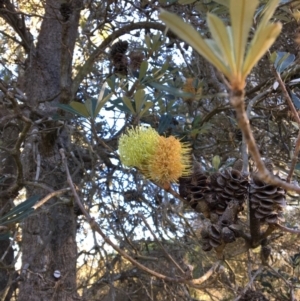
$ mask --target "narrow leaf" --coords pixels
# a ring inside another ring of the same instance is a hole
[[[21,212],[18,214],[8,219],[2,223],[0,224],[3,225],[7,225],[18,222],[23,219],[27,217],[32,213],[35,211],[33,210],[35,209],[31,208],[25,211]]]
[[[145,42],[147,46],[148,49],[151,49],[152,43],[151,44],[151,39],[149,35],[145,35]]]
[[[143,61],[141,64],[139,75],[139,79],[140,81],[145,77],[148,67],[148,63],[147,61]]]
[[[197,1],[195,0],[178,0],[178,4],[184,5],[191,4]]]
[[[72,101],[70,104],[70,106],[77,112],[75,113],[83,117],[87,117],[86,118],[90,117],[89,112],[87,110],[86,106],[83,104],[78,102]]]
[[[96,110],[95,112],[96,116],[98,115],[100,111],[108,100],[109,100],[114,93],[112,92],[111,92],[99,101],[99,98],[98,100]]]
[[[153,105],[153,103],[151,102],[146,102],[143,109],[142,110],[139,115],[141,118]]]
[[[246,46],[249,32],[252,25],[254,12],[258,4],[258,0],[240,0],[236,1],[232,0],[230,2],[230,12],[232,27],[233,40],[233,44],[236,66],[236,73],[242,72],[242,66],[244,59]]]
[[[92,99],[87,99],[84,104],[90,117],[94,118],[95,114],[96,105],[96,101],[95,101]]]
[[[235,64],[232,50],[231,39],[228,34],[228,32],[222,20],[216,16],[212,14],[208,13],[207,19],[209,28],[214,39],[222,53],[222,55],[226,62],[229,66],[231,70],[235,70],[236,69],[236,65]]]
[[[291,97],[295,107],[296,107],[297,111],[298,110],[300,109],[300,100],[295,94],[291,92]]]
[[[269,0],[266,5],[262,13],[263,15],[263,16],[259,24],[258,31],[259,29],[259,27],[265,27],[273,15],[277,7],[280,0]]]
[[[281,73],[286,69],[293,63],[295,59],[295,55],[293,54],[286,53],[288,54],[283,58],[282,62],[280,62],[279,66],[276,68],[279,73]]]
[[[187,93],[182,91],[177,88],[164,85],[159,84],[154,82],[150,83],[149,84],[149,85],[161,91],[165,91],[171,94],[172,95],[180,97],[190,97],[194,95],[191,93]]]
[[[164,132],[168,129],[174,127],[173,122],[173,116],[171,114],[167,113],[167,114],[162,115],[159,122],[158,128],[157,130],[159,134],[165,133]]]
[[[106,79],[106,81],[108,85],[113,92],[115,91],[116,77],[115,75],[112,76]]]
[[[274,42],[280,33],[282,27],[281,23],[276,23],[274,24],[269,24],[264,28],[263,28],[259,31],[257,31],[254,37],[248,50],[243,69],[243,76],[246,77],[250,72],[253,67],[265,53],[271,46]]]
[[[122,99],[124,103],[128,108],[131,112],[133,114],[137,113],[136,112],[134,108],[133,107],[131,99],[125,96],[123,97],[122,98]]]
[[[57,104],[57,107],[63,110],[72,114],[82,116],[80,117],[88,118],[89,116],[87,111],[83,104],[76,102],[71,101],[70,105],[64,104]],[[82,105],[81,106],[85,109],[83,109],[84,113],[81,112],[82,108],[76,104]]]
[[[140,112],[145,101],[145,91],[142,89],[138,90],[137,90],[134,96],[135,104],[136,113],[139,113]]]
[[[32,196],[20,204],[15,207],[3,216],[0,219],[0,224],[3,225],[4,225],[7,220],[9,220],[11,221],[14,216],[18,216],[24,212],[29,210],[30,211],[35,203],[38,201],[39,197],[40,196]]]
[[[192,47],[201,55],[227,76],[229,76],[229,72],[225,65],[220,58],[216,56],[214,52],[202,38],[198,32],[191,25],[186,23],[180,18],[174,14],[162,10],[159,16],[162,21],[166,23],[167,27],[168,27],[180,38],[186,42]]]

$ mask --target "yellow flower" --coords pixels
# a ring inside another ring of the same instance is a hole
[[[131,167],[135,167],[143,170],[150,156],[155,152],[155,148],[159,139],[159,135],[154,129],[141,126],[128,130],[127,134],[122,135],[119,141],[119,150],[121,162],[126,166]]]
[[[189,156],[190,149],[186,144],[181,142],[173,136],[167,138],[159,135],[153,128],[138,127],[137,128],[128,130],[127,134],[122,135],[119,141],[119,150],[121,162],[128,167],[136,167],[148,178],[162,185],[167,189],[171,182],[175,182],[182,176],[186,176],[190,174],[191,169],[190,154]]]
[[[189,103],[190,103],[200,97],[201,97],[202,92],[202,88],[200,87],[196,89],[194,82],[195,78],[186,78],[186,80],[182,88],[183,91],[191,94],[191,96],[185,97],[183,97],[183,100]]]
[[[154,152],[150,158],[146,168],[148,168],[146,176],[154,181],[167,187],[170,182],[176,182],[180,176],[186,176],[190,174],[191,167],[189,151],[190,151],[189,147],[186,144],[182,143],[173,136],[168,137],[168,138],[160,136]]]

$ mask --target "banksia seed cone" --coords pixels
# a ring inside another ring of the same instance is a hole
[[[193,172],[191,176],[186,178],[179,178],[179,192],[182,197],[186,199],[189,204],[195,211],[203,213],[205,217],[209,217],[209,208],[205,199],[205,195],[210,192],[208,177],[204,174],[199,165],[196,161],[194,164]]]
[[[251,208],[255,209],[255,217],[259,219],[264,222],[271,223],[276,223],[284,221],[283,210],[286,205],[286,201],[285,192],[281,187],[277,187],[266,183],[260,180],[256,174],[254,174],[251,181],[250,186],[250,204]]]
[[[235,161],[233,165],[232,169],[237,170],[240,172],[242,172],[243,168],[243,160],[241,159],[239,159]]]
[[[129,66],[131,70],[136,71],[140,69],[141,65],[141,64],[144,60],[144,54],[142,52],[138,52],[132,51],[129,55],[130,60],[130,64]]]
[[[120,41],[116,42],[116,43],[112,45],[111,49],[111,53],[110,54],[112,59],[114,59],[114,57],[118,54],[125,54],[128,48],[128,42],[126,41]]]
[[[248,187],[248,182],[247,177],[241,174],[238,170],[234,169],[227,169],[221,173],[217,173],[211,177],[211,186],[214,192],[214,197],[213,195],[214,202],[209,202],[211,209],[218,214],[222,215],[226,208],[228,203],[232,200],[237,200],[240,205],[239,211],[242,211],[246,196]]]
[[[127,71],[128,64],[128,60],[125,54],[127,50],[128,46],[128,42],[126,41],[120,41],[111,46],[113,47],[111,49],[110,55],[114,68],[114,72],[119,73],[123,75],[127,75],[128,69]]]
[[[237,215],[240,205],[237,200],[231,200],[228,204],[222,216],[217,219],[214,224],[208,226],[201,232],[202,240],[202,247],[204,251],[208,251],[212,248],[216,248],[221,245],[229,243],[234,242],[239,235],[238,229],[238,225],[234,224],[237,219]],[[212,219],[213,213],[211,213],[211,222],[213,222]]]
[[[221,245],[222,241],[221,233],[221,229],[219,226],[215,225],[210,225],[205,228],[203,228],[201,232],[202,241],[202,249],[205,251],[209,251],[213,248],[215,248]]]

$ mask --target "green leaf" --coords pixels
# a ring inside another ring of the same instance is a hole
[[[220,165],[220,157],[217,155],[213,157],[212,161],[212,165],[215,170],[219,170],[218,169]]]
[[[189,97],[193,95],[190,93],[183,92],[183,91],[177,88],[164,85],[159,84],[154,82],[148,84],[150,85],[150,86],[157,89],[161,91],[165,91],[170,93],[171,94],[175,96],[182,97]]]
[[[151,102],[146,102],[143,109],[142,110],[139,114],[140,118],[141,117],[153,106],[153,103]]]
[[[231,71],[235,71],[237,75],[242,69],[245,53],[248,36],[253,20],[253,16],[256,8],[258,4],[258,0],[240,0],[236,1],[230,0],[230,12],[232,29],[233,45],[236,67],[236,69]]]
[[[279,34],[280,34],[282,26],[281,23],[277,23],[273,24],[268,24],[264,29],[263,27],[260,31],[256,31],[255,35],[251,43],[247,53],[243,68],[243,74],[245,77],[249,74],[253,67],[270,47],[274,42]]]
[[[10,211],[0,218],[0,225],[4,225],[12,223],[20,220],[26,216],[34,211],[33,207],[40,197],[38,196],[32,196],[23,202],[12,209]]]
[[[135,105],[135,109],[136,113],[139,113],[140,112],[145,101],[145,91],[142,89],[139,90],[138,89],[134,95]]]
[[[117,76],[113,75],[112,76],[106,79],[106,81],[108,85],[113,92],[115,92],[116,81],[116,77]]]
[[[140,81],[145,77],[148,67],[148,63],[147,61],[143,61],[141,64],[139,75],[139,79]]]
[[[231,42],[231,38],[229,35],[229,33],[222,20],[216,16],[212,14],[208,13],[207,18],[209,28],[211,32],[212,36],[217,44],[219,49],[221,50],[222,56],[225,59],[231,70],[235,70],[236,69],[236,65],[234,59]]]
[[[110,104],[111,102],[112,106],[106,108],[106,110],[115,110],[116,108],[121,111],[127,113],[132,113],[124,103],[122,99],[122,98],[119,97],[115,99],[110,101]]]
[[[295,107],[296,107],[297,110],[300,110],[300,100],[292,91],[291,93],[291,97]]]
[[[93,98],[91,99],[87,99],[84,104],[89,115],[91,117],[94,119],[95,116],[96,102]]]
[[[91,116],[90,115],[87,109],[86,105],[78,102],[72,101],[70,104],[71,107],[78,113],[75,113],[79,115],[87,118]]]
[[[71,102],[70,105],[66,104],[57,104],[57,107],[65,111],[75,115],[80,115],[80,116],[85,118],[89,117],[88,112],[87,113],[86,109],[83,104],[76,102]],[[76,103],[82,105],[84,108],[86,112],[86,114],[82,114],[81,112],[77,110],[77,107],[74,108],[72,105],[71,107],[72,103]]]
[[[149,35],[145,35],[145,42],[147,46],[148,49],[151,49],[152,43],[151,44],[151,39]]]
[[[95,118],[99,113],[100,111],[108,100],[109,100],[114,93],[112,92],[104,96],[105,94],[105,84],[104,84],[101,89],[101,91],[98,98],[95,111]]]
[[[134,114],[136,113],[136,112],[134,108],[133,107],[131,99],[125,96],[123,96],[122,99],[124,103],[133,115]]]
[[[196,30],[191,25],[186,23],[180,18],[174,14],[162,10],[159,16],[162,21],[166,23],[167,27],[168,27],[180,38],[186,42],[192,47],[200,54],[211,63],[220,71],[224,73],[225,76],[230,77],[230,73],[228,69],[221,59],[217,56],[215,54],[214,50],[207,44]]]
[[[32,213],[34,212],[34,209],[32,208],[29,209],[23,212],[20,212],[18,215],[14,216],[3,222],[1,222],[1,225],[7,225],[12,224],[18,222],[27,217]]]

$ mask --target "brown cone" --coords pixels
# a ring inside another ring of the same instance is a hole
[[[251,181],[250,186],[250,205],[252,209],[255,209],[255,217],[259,219],[263,222],[272,223],[278,223],[284,221],[283,210],[286,205],[286,198],[284,189],[266,183],[259,179],[258,174],[254,174]]]

